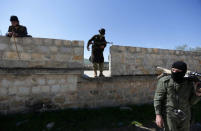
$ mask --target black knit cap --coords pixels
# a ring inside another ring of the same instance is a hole
[[[10,19],[11,22],[14,21],[20,22],[19,21],[17,16],[11,16]]]
[[[98,31],[102,34],[102,33],[105,34],[105,30],[106,29],[102,28]]]
[[[187,69],[187,64],[182,61],[177,61],[173,63],[172,68],[175,68],[181,70],[186,73]]]

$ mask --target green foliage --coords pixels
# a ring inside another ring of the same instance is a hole
[[[133,121],[132,120],[131,125],[142,126],[143,126],[143,124],[139,122],[135,121]]]
[[[87,131],[95,129],[107,129],[124,127],[131,126],[132,121],[137,121],[133,123],[136,124],[143,123],[143,125],[146,125],[146,123],[152,122],[155,118],[153,105],[143,105],[139,106],[128,106],[132,108],[132,111],[128,110],[121,110],[120,107],[113,107],[93,109],[70,109],[52,112],[37,113],[21,114],[12,115],[6,116],[0,116],[0,131],[38,131],[47,130],[46,125],[51,122],[55,122],[55,126],[51,129],[54,131],[61,130],[61,131],[65,130],[76,131],[80,130]],[[23,121],[25,122],[18,126],[16,126],[16,123],[20,122],[24,122]]]
[[[132,125],[139,126],[144,126],[146,127],[151,125],[155,125],[154,123],[155,117],[154,108],[152,104],[148,105],[142,105],[138,106],[134,105],[130,106],[133,110],[122,110],[118,107],[113,107],[93,109],[69,109],[52,112],[37,113],[19,114],[4,116],[0,116],[0,131],[47,131],[46,125],[51,122],[54,122],[55,124],[51,131],[81,131],[79,130],[85,131],[89,131],[97,129],[109,129],[125,127],[134,126]],[[194,117],[196,122],[201,122],[201,102],[193,107],[193,111]],[[21,122],[20,126],[15,124]]]

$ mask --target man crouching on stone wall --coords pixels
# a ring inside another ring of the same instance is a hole
[[[30,35],[26,35],[28,34],[27,31],[26,27],[19,24],[19,21],[17,16],[11,16],[10,18],[11,26],[9,26],[8,33],[5,35],[9,37],[15,36],[13,37],[32,37]]]
[[[198,82],[193,83],[193,81],[189,79],[184,77],[186,72],[187,72],[187,64],[181,61],[176,61],[178,62],[173,63],[171,70],[171,75],[160,78],[158,82],[157,87],[154,98],[154,104],[156,116],[156,123],[159,127],[163,128],[164,126],[165,131],[190,131],[191,108],[192,105],[197,103],[201,98],[201,89],[197,87],[201,84]]]
[[[97,77],[97,73],[98,67],[100,71],[100,75],[98,76],[103,77],[104,77],[103,73],[104,63],[104,58],[103,53],[105,46],[106,48],[106,43],[107,43],[105,39],[105,28],[104,30],[103,28],[99,30],[99,32],[100,34],[93,36],[88,42],[87,47],[88,51],[90,50],[89,47],[91,43],[92,45],[92,53],[90,59],[90,60],[93,64],[94,72],[94,77]]]

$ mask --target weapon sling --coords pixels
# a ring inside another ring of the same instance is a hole
[[[12,36],[14,40],[14,43],[18,57],[20,60],[20,55],[18,50],[16,41],[15,36]]]

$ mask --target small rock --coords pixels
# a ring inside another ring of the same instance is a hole
[[[123,126],[123,122],[118,122],[118,124],[116,124],[120,127]]]
[[[130,107],[120,107],[120,110],[127,110],[132,111],[134,110]]]
[[[84,74],[81,76],[84,78],[90,78],[88,75]]]
[[[16,126],[19,126],[29,121],[27,120],[23,120],[25,121],[20,121],[16,123]]]
[[[53,122],[51,122],[47,124],[46,127],[48,130],[49,130],[54,127],[55,123]]]
[[[201,124],[200,123],[196,123],[192,125],[191,126],[191,131],[201,131]]]

